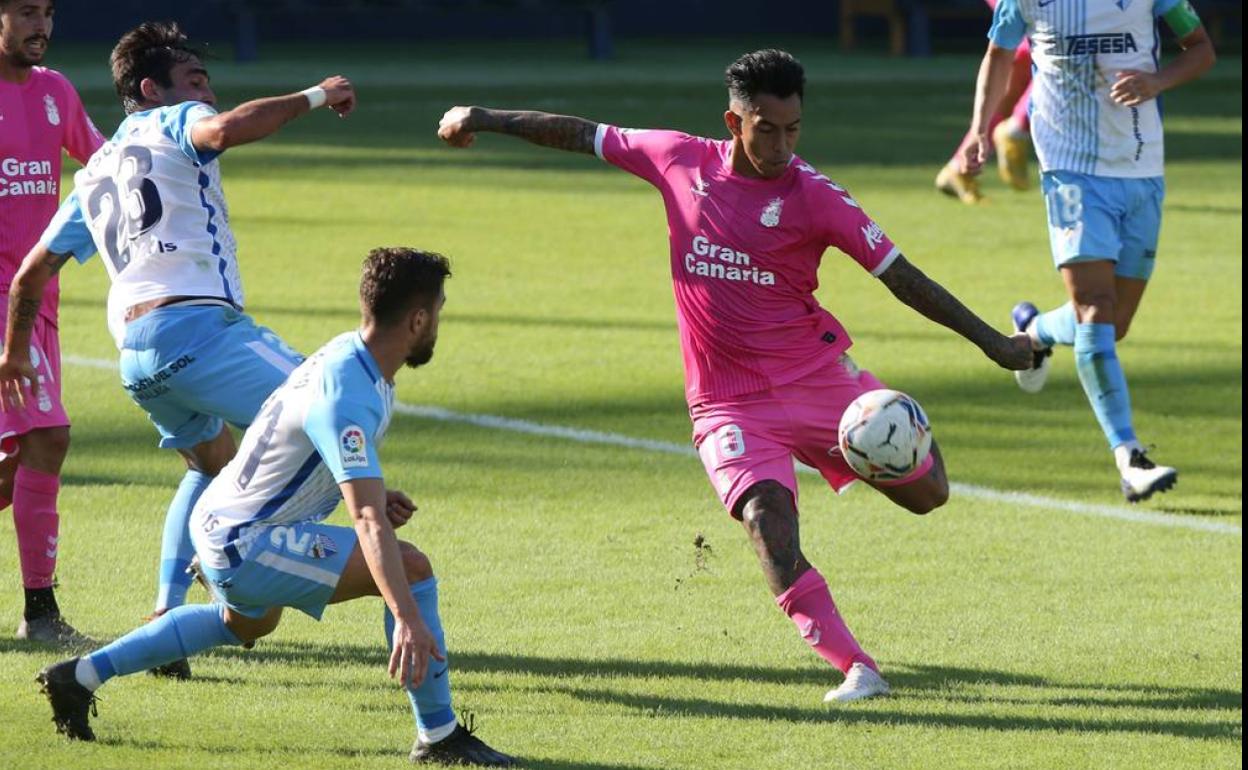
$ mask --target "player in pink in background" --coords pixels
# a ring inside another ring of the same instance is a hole
[[[651,183],[663,196],[669,228],[671,269],[694,440],[715,490],[731,515],[743,523],[775,599],[814,650],[847,676],[824,700],[845,701],[886,693],[889,687],[841,618],[825,581],[800,549],[794,457],[815,466],[838,491],[856,479],[836,447],[840,414],[855,397],[882,384],[868,372],[858,370],[845,354],[852,341],[843,326],[814,298],[823,251],[832,245],[880,279],[902,302],[964,336],[1000,365],[1017,370],[1031,365],[1028,339],[1000,335],[912,265],[847,191],[793,153],[801,130],[804,78],[801,65],[784,51],[764,50],[742,56],[726,70],[730,106],[723,116],[730,139],[716,140],[663,130],[628,130],[571,116],[459,106],[446,112],[438,136],[454,147],[468,147],[480,131],[510,134],[540,145],[597,156]],[[912,512],[924,514],[946,502],[949,484],[935,444],[930,458],[913,476],[891,484],[869,482],[892,501]]]
[[[1028,166],[1031,153],[1029,112],[1030,106],[1032,62],[1029,43],[1025,40],[1015,52],[1005,93],[990,122],[989,129],[994,150],[997,156],[999,176],[1013,189],[1023,191],[1029,189]],[[968,149],[978,138],[968,132],[953,155],[937,175],[935,183],[938,190],[967,204],[978,204],[983,198],[976,173],[970,173],[962,159]],[[986,0],[989,7],[995,9],[998,0]]]
[[[0,0],[0,317],[6,316],[10,285],[22,260],[34,245],[59,205],[62,149],[84,164],[105,140],[86,114],[77,92],[62,74],[41,66],[53,29],[53,0]],[[59,528],[57,505],[60,470],[69,446],[69,420],[61,401],[60,355],[57,326],[58,289],[55,283],[49,288],[32,336],[31,358],[39,374],[34,397],[23,406],[7,405],[0,413],[0,508],[12,505],[25,595],[24,616],[17,630],[17,638],[56,643],[76,641],[80,636],[61,616],[53,591]]]

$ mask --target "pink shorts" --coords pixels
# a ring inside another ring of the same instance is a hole
[[[843,412],[853,400],[866,391],[887,387],[868,371],[858,369],[848,356],[842,356],[834,366],[797,381],[725,402],[701,404],[691,409],[695,443],[711,482],[728,511],[733,514],[739,496],[759,481],[774,480],[784,485],[798,499],[794,458],[817,469],[837,493],[859,479],[843,458],[838,447],[838,427]],[[907,478],[874,484],[882,486],[906,485],[930,471],[934,461],[931,455]]]
[[[11,454],[15,449],[15,438],[36,429],[68,426],[70,422],[62,404],[61,395],[61,360],[58,329],[41,314],[35,322],[32,334],[30,355],[41,386],[41,396],[30,392],[23,407],[0,410],[0,455]],[[7,294],[0,297],[0,318],[7,317]]]

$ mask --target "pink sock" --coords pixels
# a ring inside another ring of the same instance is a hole
[[[793,620],[804,639],[818,654],[843,672],[847,672],[853,663],[861,662],[878,672],[877,664],[861,648],[844,622],[834,603],[824,578],[816,569],[811,568],[800,576],[788,590],[776,598],[777,605]]]
[[[56,563],[59,517],[55,506],[59,489],[59,477],[19,465],[15,475],[13,499],[13,514],[19,550],[23,583],[26,588],[46,588],[52,586]]]

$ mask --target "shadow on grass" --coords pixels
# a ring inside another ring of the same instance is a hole
[[[998,670],[895,662],[887,671],[897,696],[859,710],[854,708],[829,711],[820,708],[792,707],[624,692],[600,686],[605,680],[690,679],[696,681],[759,682],[821,689],[832,683],[827,670],[819,666],[786,668],[645,660],[545,657],[451,650],[451,661],[456,672],[534,676],[544,681],[535,691],[565,694],[585,701],[612,704],[648,713],[687,714],[718,718],[880,724],[907,724],[983,730],[1050,730],[1088,732],[1161,734],[1204,739],[1239,740],[1243,721],[1224,719],[1205,721],[1062,713],[1064,709],[1149,709],[1197,716],[1200,712],[1242,710],[1242,690],[1112,683],[1052,681],[1042,676]],[[350,665],[383,667],[388,659],[382,647],[339,644],[320,645],[275,641],[251,651],[217,650],[217,657],[245,656],[253,662],[319,667]],[[921,701],[983,705],[987,711],[978,714],[918,713],[881,707],[895,701],[903,704]],[[1034,698],[960,691],[969,687],[1033,688]],[[999,705],[1051,709],[1052,715],[1023,715],[1000,713]]]
[[[269,766],[286,766],[287,757],[305,759],[311,756],[326,755],[347,759],[358,758],[398,758],[406,756],[409,749],[396,741],[394,747],[358,749],[339,747],[327,747],[303,744],[289,748],[271,747],[251,749],[245,746],[231,746],[228,751],[232,766],[248,767]],[[515,754],[525,768],[544,768],[555,770],[646,770],[641,765],[541,759]],[[100,737],[96,745],[152,751],[197,752],[215,752],[221,750],[181,743],[119,738]]]
[[[916,713],[883,708],[885,703],[874,703],[861,710],[852,707],[830,710],[741,703],[728,703],[706,699],[633,694],[601,689],[571,689],[566,694],[585,701],[616,705],[669,717],[673,714],[686,714],[722,719],[777,720],[793,722],[834,722],[843,724],[891,726],[901,724],[943,728],[1008,731],[1057,731],[1087,733],[1123,733],[1160,734],[1186,738],[1240,740],[1243,722],[1236,720],[1201,722],[1142,718],[1122,719],[1088,717],[1082,714],[1066,716],[1029,716],[995,713],[962,714],[940,713]],[[1032,703],[1053,708],[1069,705],[1059,701]],[[997,702],[985,699],[983,704],[991,705]]]

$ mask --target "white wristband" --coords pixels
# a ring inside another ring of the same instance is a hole
[[[315,110],[325,105],[327,101],[327,94],[324,88],[319,86],[315,86],[299,92],[307,98],[311,110]]]

